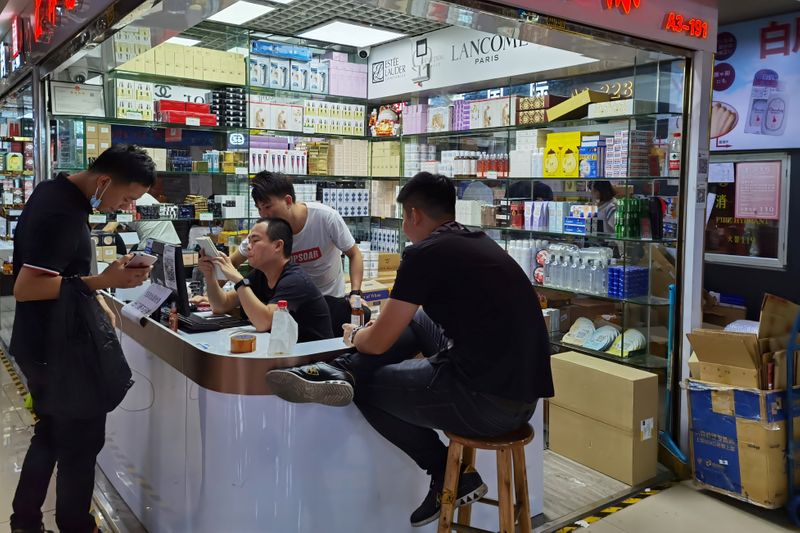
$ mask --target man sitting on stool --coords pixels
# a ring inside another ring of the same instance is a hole
[[[240,306],[258,331],[270,331],[278,301],[286,299],[290,313],[298,324],[298,342],[305,342],[333,337],[330,316],[327,305],[320,291],[297,264],[291,261],[293,240],[291,228],[287,222],[281,219],[261,218],[253,227],[248,237],[248,255],[250,266],[254,269],[247,278],[243,277],[233,265],[230,258],[220,252],[218,257],[201,256],[199,267],[206,279],[210,304],[214,313],[225,314]],[[226,278],[235,284],[233,291],[226,292],[217,284],[215,266],[219,266]]]
[[[359,351],[327,363],[269,372],[266,377],[276,394],[287,401],[343,405],[353,400],[370,424],[388,440],[400,448],[431,476],[430,491],[420,507],[411,515],[411,525],[420,526],[438,519],[448,450],[433,429],[449,431],[468,437],[492,437],[517,429],[531,418],[538,400],[554,395],[549,356],[549,338],[535,290],[522,269],[508,254],[482,231],[473,232],[455,222],[455,188],[451,179],[420,172],[404,186],[396,200],[404,206],[403,229],[414,245],[406,248],[391,295],[377,320],[362,329],[344,325],[344,341]],[[460,477],[456,506],[468,504],[483,496],[487,489],[477,472],[469,471]],[[439,352],[428,358],[412,359],[427,344],[437,346]],[[429,317],[418,311],[421,305]]]

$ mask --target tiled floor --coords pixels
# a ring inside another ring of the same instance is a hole
[[[797,531],[789,522],[784,510],[767,511],[723,496],[695,489],[691,482],[684,482],[592,524],[585,531],[589,533],[669,533],[703,531],[705,533],[732,533],[736,532],[759,533],[769,533],[785,531]]]

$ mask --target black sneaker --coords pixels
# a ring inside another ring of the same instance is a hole
[[[354,394],[353,387],[354,380],[351,374],[326,363],[318,363],[295,368],[274,370],[267,373],[266,379],[275,395],[287,401],[295,403],[317,403],[332,406],[344,406],[351,403]]]
[[[470,467],[460,475],[457,498],[454,508],[458,508],[472,503],[483,497],[488,492],[488,487],[483,482],[477,471]],[[431,488],[422,504],[411,515],[410,519],[412,527],[420,527],[439,519],[441,508],[441,491],[432,481]]]

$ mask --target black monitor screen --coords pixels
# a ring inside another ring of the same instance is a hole
[[[172,289],[173,296],[169,303],[175,301],[178,313],[184,316],[189,316],[190,312],[182,248],[172,245],[148,238],[144,251],[158,257],[158,261],[154,265],[150,276],[151,282]]]

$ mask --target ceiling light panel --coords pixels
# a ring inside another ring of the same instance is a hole
[[[260,17],[270,12],[275,10],[275,8],[261,4],[240,0],[210,17],[206,20],[233,25],[242,25],[252,20]]]
[[[297,34],[302,38],[357,47],[367,47],[406,37],[406,34],[384,29],[349,22],[341,20],[333,20]]]
[[[200,43],[202,41],[198,40],[180,37],[173,37],[164,41],[167,43],[184,46],[194,46]]]

